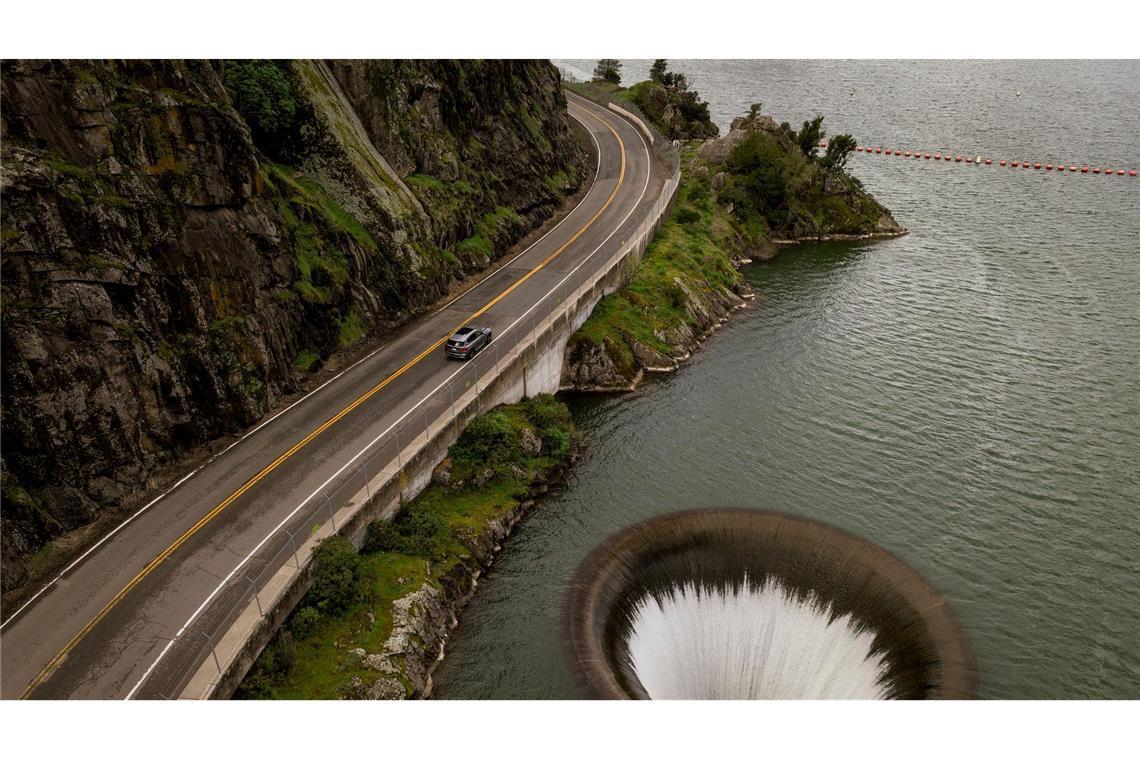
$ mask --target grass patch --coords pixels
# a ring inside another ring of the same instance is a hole
[[[294,361],[294,367],[299,371],[303,373],[307,373],[316,365],[319,360],[319,354],[314,351],[306,349],[299,352]]]
[[[365,330],[361,319],[359,315],[356,311],[351,311],[349,314],[338,322],[339,327],[338,332],[338,343],[339,347],[344,348],[353,344],[360,340],[365,334]]]
[[[313,180],[297,173],[289,167],[278,164],[268,164],[267,171],[270,178],[277,189],[294,207],[318,213],[326,226],[336,233],[350,236],[362,247],[370,251],[377,251],[379,247],[375,239],[352,214],[340,206]]]
[[[412,174],[404,178],[405,182],[412,187],[429,190],[443,191],[448,187],[444,181],[429,175],[417,174]]]

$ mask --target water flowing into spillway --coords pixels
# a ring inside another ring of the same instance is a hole
[[[967,640],[948,602],[915,571],[879,546],[822,523],[776,512],[742,509],[680,511],[628,527],[596,548],[583,562],[570,587],[566,605],[567,653],[588,696],[607,698],[706,699],[963,698],[974,696],[977,681],[976,664]]]
[[[814,595],[801,599],[776,580],[756,586],[746,581],[740,588],[700,587],[689,581],[659,597],[648,594],[634,605],[628,651],[632,670],[652,699],[885,699],[888,693],[882,684],[887,672],[883,654],[873,654],[875,634],[858,625],[851,615],[834,616],[827,604]]]

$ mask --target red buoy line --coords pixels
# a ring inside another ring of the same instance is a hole
[[[982,165],[991,166],[995,163],[994,159],[977,156],[972,158],[954,154],[931,153],[923,151],[864,146],[856,146],[855,152],[860,153],[949,162],[965,165]],[[995,162],[1000,167],[1020,168],[1037,170],[1089,174],[1102,174],[1106,176],[1137,176],[1137,171],[1106,167],[1080,166],[1062,163],[1057,164],[1000,159]],[[818,147],[826,149],[827,143],[822,141]]]

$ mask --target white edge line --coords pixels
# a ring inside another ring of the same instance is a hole
[[[192,477],[236,446],[296,406],[312,397],[329,385],[391,345],[390,341],[378,347],[301,397],[261,422],[177,481],[169,488],[132,514],[69,564],[41,589],[28,599],[11,615],[0,623],[1,630],[101,546],[125,527]],[[560,220],[545,233],[526,248],[485,276],[478,282],[437,309],[423,316],[425,320],[437,316],[460,299],[472,293],[543,241],[574,214],[590,196],[589,190],[580,201]],[[600,150],[599,146],[594,182],[600,172]],[[597,144],[592,132],[586,127],[592,139]]]
[[[433,396],[441,388],[466,369],[465,365],[451,374],[371,441],[300,503],[273,528],[227,575],[192,614],[167,644],[124,698],[130,701],[173,645],[215,597],[256,553],[302,509],[370,449],[376,443]],[[647,159],[647,175],[641,194],[631,210],[600,244],[540,298],[525,312],[499,334],[504,335],[517,325],[593,257],[621,228],[639,207],[648,187],[652,172],[652,159],[647,145],[639,130],[634,128],[645,148]],[[600,173],[600,146],[598,146],[598,169]],[[589,132],[597,147],[597,141],[587,126]],[[572,114],[570,116],[586,126],[581,120]]]

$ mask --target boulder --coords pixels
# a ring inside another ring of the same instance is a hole
[[[488,467],[473,478],[473,483],[476,488],[482,488],[494,478],[495,472],[493,468]]]
[[[406,699],[407,695],[405,687],[398,679],[392,678],[380,677],[372,686],[368,691],[367,698],[374,700],[401,700]]]
[[[634,339],[630,339],[629,344],[635,359],[646,370],[652,372],[668,372],[676,368],[676,362],[671,358],[648,346]]]
[[[396,675],[399,671],[387,655],[379,653],[373,653],[364,657],[363,664],[366,668],[389,675]]]
[[[535,457],[540,454],[542,446],[542,440],[529,428],[523,428],[521,435],[521,447],[524,454],[528,457]]]

